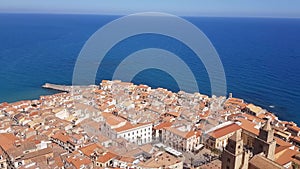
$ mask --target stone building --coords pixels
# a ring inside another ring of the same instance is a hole
[[[254,144],[254,148],[253,153],[255,155],[261,153],[263,153],[265,156],[266,157],[271,160],[274,160],[275,149],[276,147],[276,142],[274,138],[274,131],[271,126],[270,122],[270,118],[262,128],[260,128],[258,139],[257,137]]]
[[[234,135],[231,136],[228,140],[228,142],[222,154],[222,169],[242,169],[255,168],[259,169],[264,166],[275,166],[275,168],[283,168],[275,162],[275,155],[276,141],[274,138],[274,130],[271,125],[269,119],[262,128],[260,128],[258,135],[254,140],[252,156],[254,157],[250,158],[251,154],[250,150],[246,150],[243,142],[241,130],[237,130]]]
[[[228,139],[228,143],[225,148],[222,155],[222,169],[247,169],[248,167],[249,153],[248,151],[244,151],[243,141],[242,138],[242,134],[241,130],[237,130],[234,135],[233,135]]]

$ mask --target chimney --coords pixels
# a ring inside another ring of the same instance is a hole
[[[15,144],[16,147],[20,147],[21,145],[21,141],[20,140],[16,140],[14,144]]]

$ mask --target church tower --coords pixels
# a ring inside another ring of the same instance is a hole
[[[276,141],[274,139],[274,131],[271,126],[271,121],[272,120],[268,119],[265,125],[261,128],[260,129],[259,133],[259,137],[255,139],[254,146],[254,152],[253,150],[254,155],[258,154],[262,152],[264,153],[265,157],[269,159],[274,160],[275,157],[274,157],[276,145]]]
[[[249,153],[244,151],[243,146],[243,141],[241,136],[242,130],[238,130],[234,135],[229,138],[228,143],[224,150],[222,154],[222,169],[247,169],[248,167]]]

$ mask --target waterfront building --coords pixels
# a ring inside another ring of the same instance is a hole
[[[294,125],[288,125],[287,127],[287,131],[291,133],[293,137],[294,136],[298,136],[299,138],[300,134],[300,128],[298,126]]]
[[[256,116],[257,116],[261,114],[265,113],[265,109],[264,111],[261,107],[253,105],[254,104],[249,104],[242,110],[245,112],[251,115]]]

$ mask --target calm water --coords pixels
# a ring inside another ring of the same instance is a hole
[[[281,119],[294,121],[300,123],[300,34],[300,19],[229,18],[186,18],[197,26],[206,34],[213,44],[221,57],[227,78],[228,92],[232,92],[235,97],[243,98],[248,102],[252,102],[265,108],[277,114]],[[79,52],[87,39],[99,28],[110,21],[119,17],[115,16],[67,15],[0,14],[0,102],[11,102],[19,100],[37,98],[42,95],[55,93],[54,91],[42,89],[41,85],[46,82],[64,84],[71,84],[73,68]],[[114,70],[123,59],[133,52],[146,48],[161,48],[172,52],[181,57],[191,68],[197,79],[201,93],[210,94],[210,86],[207,74],[201,62],[197,60],[195,54],[185,45],[171,38],[152,34],[146,34],[132,37],[124,40],[111,49],[98,70],[96,83],[100,83],[101,79],[111,79]],[[150,69],[139,73],[134,79],[134,83],[144,83],[154,87],[164,87],[174,91],[178,91],[178,87],[174,79],[165,72],[154,69]]]

